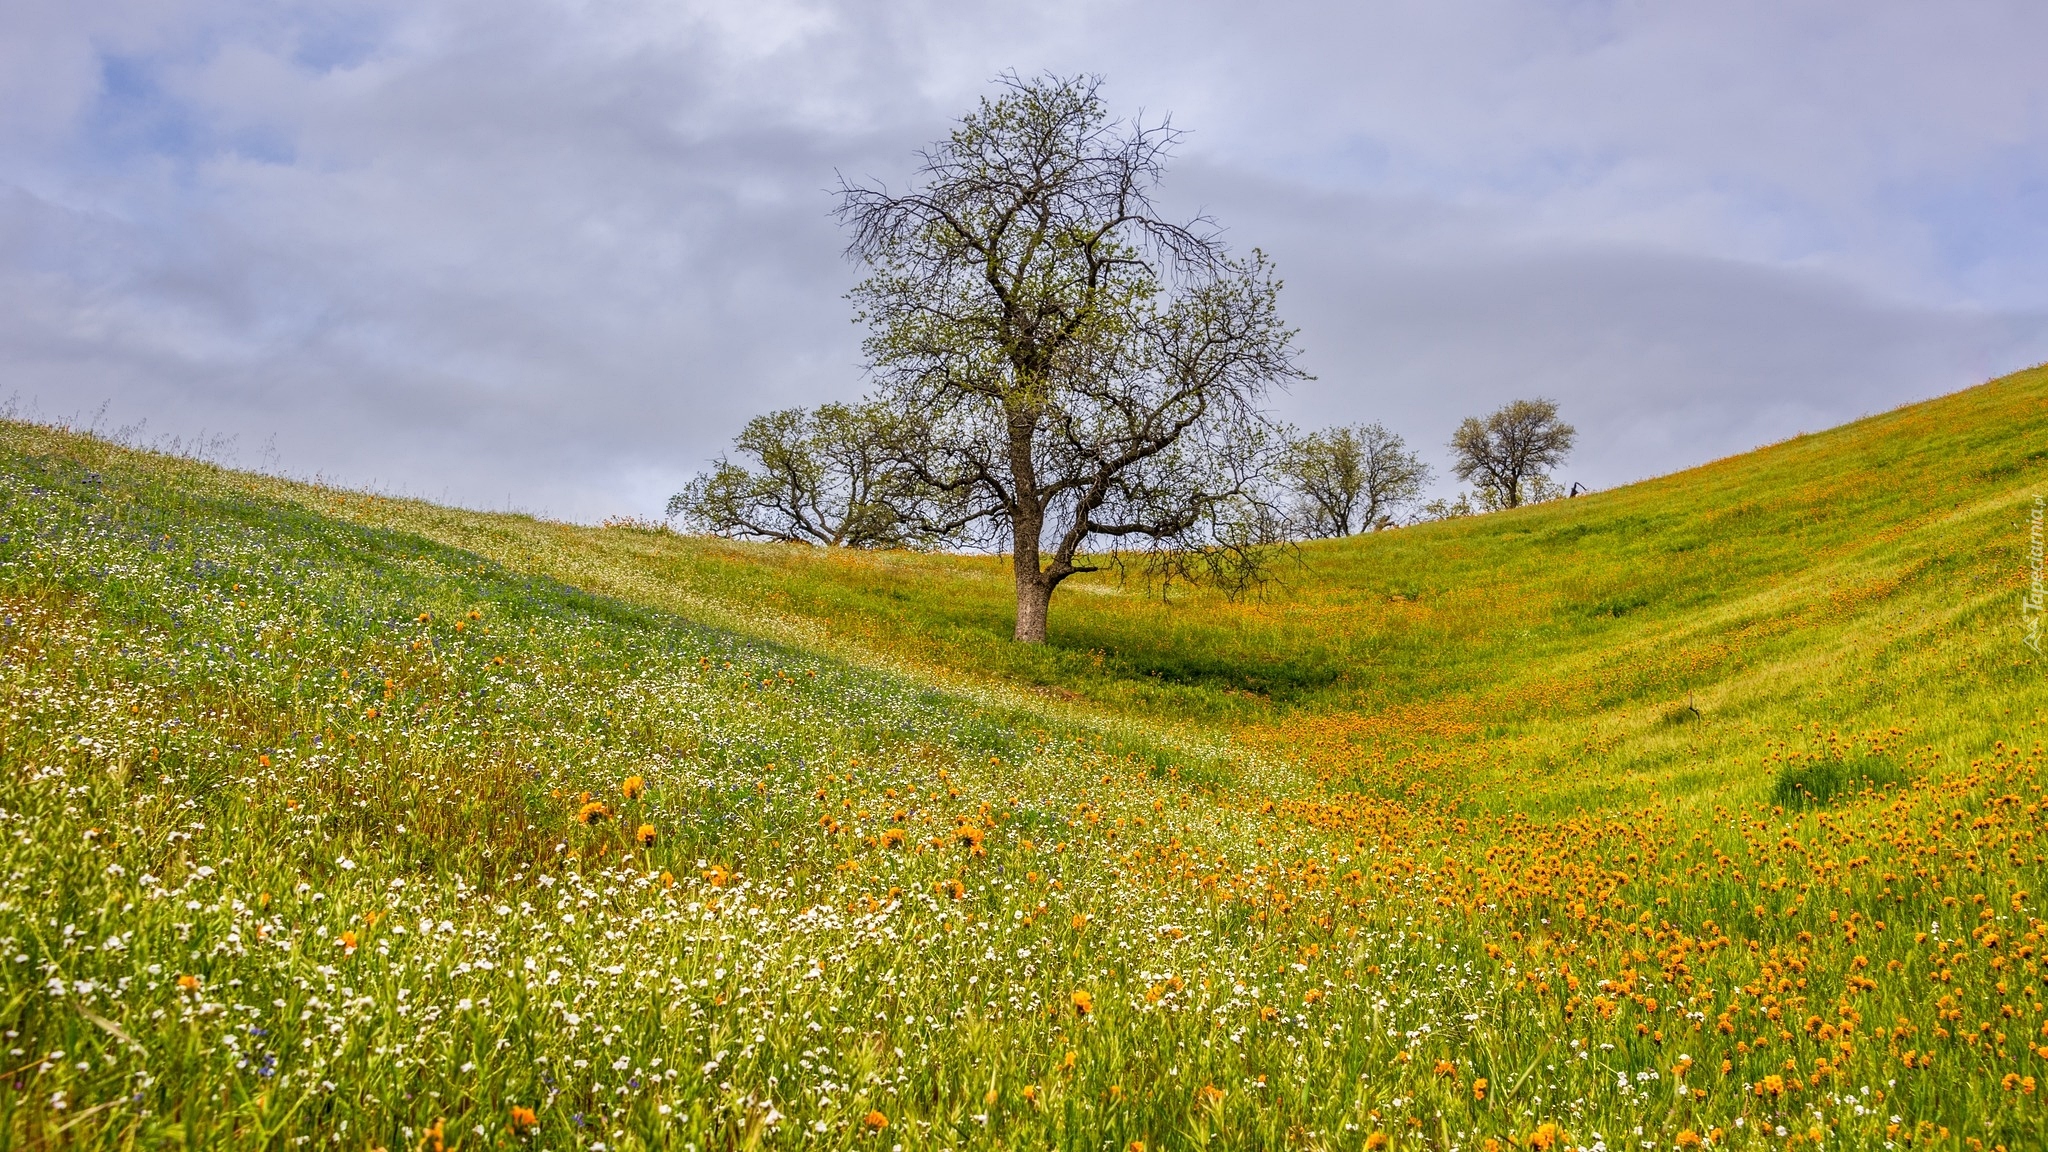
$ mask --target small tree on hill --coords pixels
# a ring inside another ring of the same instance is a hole
[[[1559,494],[1548,472],[1564,460],[1575,442],[1576,430],[1559,419],[1557,403],[1546,399],[1516,400],[1484,418],[1465,418],[1449,443],[1456,459],[1452,469],[1459,478],[1474,484],[1482,503],[1490,509],[1510,508]]]
[[[811,411],[797,407],[752,418],[733,443],[752,462],[743,466],[722,457],[669,501],[666,512],[689,527],[712,534],[806,544],[870,548],[900,546],[911,540],[905,509],[914,503],[907,474],[890,458],[894,442],[889,411],[876,404],[832,404]]]
[[[1338,427],[1290,438],[1280,458],[1279,472],[1296,497],[1297,521],[1303,534],[1315,537],[1344,537],[1356,531],[1375,530],[1393,525],[1398,511],[1415,503],[1430,478],[1430,468],[1408,449],[1401,437],[1376,423],[1354,427]]]
[[[1166,220],[1150,201],[1176,134],[1167,126],[1112,120],[1094,79],[1009,78],[944,140],[924,151],[915,187],[901,194],[867,185],[842,185],[839,216],[854,234],[848,252],[870,269],[853,296],[871,333],[865,345],[880,393],[902,430],[897,458],[922,487],[916,522],[936,539],[1008,546],[1016,585],[1016,640],[1043,643],[1050,598],[1064,579],[1114,562],[1132,546],[1155,561],[1153,571],[1241,584],[1255,576],[1270,523],[1256,485],[1271,426],[1259,403],[1269,388],[1301,375],[1277,307],[1278,282],[1262,254],[1234,261],[1206,220]]]

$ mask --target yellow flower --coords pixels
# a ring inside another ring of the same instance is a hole
[[[1474,1080],[1472,1086],[1474,1100],[1483,1100],[1489,1087],[1489,1080],[1482,1077]]]
[[[636,840],[644,847],[653,845],[657,838],[657,831],[653,825],[642,823],[636,833]]]
[[[1070,1000],[1077,1013],[1086,1016],[1092,1011],[1092,995],[1084,990],[1077,990],[1072,993]]]
[[[608,806],[601,802],[592,800],[582,804],[575,817],[578,823],[586,825],[601,822],[609,818],[612,813]]]
[[[195,975],[185,974],[178,977],[177,986],[184,991],[194,993],[200,992],[201,986],[201,979]]]
[[[878,1110],[871,1110],[863,1117],[863,1122],[870,1131],[877,1131],[886,1128],[889,1122],[887,1117]]]
[[[622,793],[627,800],[634,800],[641,796],[646,790],[646,783],[643,777],[637,774],[626,777],[621,786]]]
[[[510,1112],[511,1123],[515,1133],[525,1132],[538,1126],[538,1120],[535,1112],[529,1108],[515,1105],[511,1107]]]

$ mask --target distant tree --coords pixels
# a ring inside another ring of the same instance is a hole
[[[1481,509],[1474,507],[1469,494],[1462,493],[1453,500],[1439,499],[1431,501],[1421,507],[1413,517],[1414,523],[1422,523],[1459,518],[1476,514]]]
[[[1482,504],[1490,509],[1513,508],[1536,499],[1548,498],[1557,488],[1548,471],[1564,461],[1575,441],[1576,430],[1559,419],[1557,403],[1546,399],[1516,400],[1484,418],[1465,418],[1449,443],[1456,459],[1452,469],[1458,477],[1475,485]]]
[[[687,527],[712,534],[806,544],[868,548],[900,546],[911,541],[905,511],[915,503],[906,473],[891,458],[893,439],[890,413],[879,404],[829,404],[813,410],[794,408],[754,417],[733,442],[750,461],[743,465],[722,457],[668,501],[667,512]]]
[[[842,185],[839,217],[853,232],[848,253],[870,269],[853,296],[870,333],[865,346],[880,392],[902,429],[897,458],[923,488],[916,523],[935,540],[1004,547],[1012,554],[1018,642],[1044,642],[1050,597],[1069,576],[1117,563],[1134,548],[1156,573],[1243,587],[1258,576],[1272,519],[1257,490],[1272,425],[1259,404],[1267,389],[1301,375],[1277,307],[1278,282],[1262,254],[1232,260],[1207,220],[1169,221],[1150,200],[1176,136],[1169,126],[1111,119],[1096,79],[1012,77],[923,154],[914,186],[900,194],[869,185]]]
[[[1303,533],[1315,537],[1344,537],[1356,531],[1376,530],[1396,523],[1396,512],[1413,505],[1430,479],[1430,468],[1407,448],[1402,437],[1376,423],[1352,427],[1336,427],[1297,437],[1290,436],[1280,456],[1278,471],[1296,499],[1297,521]]]

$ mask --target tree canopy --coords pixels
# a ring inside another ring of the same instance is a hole
[[[900,194],[875,185],[842,184],[839,216],[852,233],[849,253],[870,271],[852,296],[870,332],[865,346],[882,402],[898,421],[897,460],[919,487],[915,523],[933,538],[1007,547],[1013,559],[1019,641],[1043,642],[1049,601],[1061,582],[1136,549],[1168,573],[1239,583],[1253,578],[1277,522],[1258,482],[1276,430],[1261,403],[1268,390],[1297,377],[1292,332],[1278,317],[1279,283],[1263,253],[1235,259],[1207,219],[1168,220],[1151,199],[1176,136],[1170,125],[1112,118],[1096,78],[1010,77],[944,140],[923,151],[914,187]]]

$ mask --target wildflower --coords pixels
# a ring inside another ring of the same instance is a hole
[[[1475,1078],[1472,1084],[1473,1096],[1475,1100],[1484,1100],[1489,1086],[1489,1080],[1483,1077]]]
[[[610,817],[612,813],[608,806],[599,801],[586,801],[579,809],[576,816],[576,821],[580,824],[588,825],[600,822]]]
[[[1450,1077],[1456,1074],[1456,1065],[1449,1061],[1440,1059],[1435,1064],[1433,1070],[1434,1074],[1439,1077]]]
[[[883,831],[880,838],[881,845],[884,849],[901,847],[906,843],[907,833],[903,828],[890,828]]]
[[[657,838],[657,831],[652,824],[642,823],[636,832],[635,837],[639,844],[645,847],[652,846]]]
[[[1146,1152],[1147,1147],[1144,1141],[1140,1140],[1132,1140],[1128,1147],[1128,1152]]]
[[[703,879],[714,887],[724,887],[731,879],[731,874],[721,865],[714,865],[709,869],[702,872]]]
[[[179,976],[176,983],[181,990],[192,993],[198,993],[201,989],[201,979],[195,975],[186,974]]]
[[[1311,989],[1304,993],[1304,1004],[1309,1005],[1313,1005],[1323,999],[1324,993],[1319,989]]]
[[[958,879],[949,879],[936,884],[936,890],[955,900],[963,899],[966,890]]]
[[[954,839],[960,844],[976,854],[985,854],[983,846],[984,834],[980,828],[974,825],[964,823],[955,828]]]
[[[1696,1131],[1688,1128],[1681,1131],[1677,1134],[1675,1141],[1677,1147],[1681,1149],[1697,1148],[1702,1145],[1702,1139]]]
[[[643,777],[637,774],[629,776],[622,782],[621,789],[624,798],[630,801],[638,798],[646,791],[646,783]]]
[[[355,932],[351,930],[340,933],[337,942],[344,950],[346,954],[351,954],[358,948],[358,939]]]
[[[664,887],[670,888],[674,887],[675,882],[675,878],[672,872],[665,870],[660,874],[660,880]]]
[[[1212,1106],[1219,1105],[1226,1096],[1226,1091],[1209,1082],[1197,1091],[1198,1102],[1204,1105]]]
[[[1554,1122],[1544,1122],[1528,1138],[1528,1146],[1538,1152],[1547,1152],[1565,1139],[1565,1134]]]
[[[1087,925],[1089,920],[1088,915],[1077,913],[1071,918],[1071,927],[1073,931],[1078,932],[1084,930]]]
[[[1366,1152],[1378,1152],[1387,1148],[1391,1142],[1389,1137],[1384,1131],[1375,1131],[1367,1136],[1363,1146]]]
[[[511,1125],[515,1133],[521,1133],[534,1129],[538,1124],[537,1114],[530,1108],[515,1105],[510,1108]]]
[[[1078,1015],[1087,1016],[1092,1010],[1092,997],[1090,993],[1084,990],[1075,990],[1069,998]]]
[[[880,1110],[870,1110],[863,1118],[864,1125],[871,1131],[880,1131],[888,1126],[889,1120]]]

